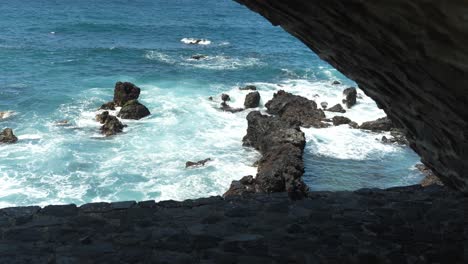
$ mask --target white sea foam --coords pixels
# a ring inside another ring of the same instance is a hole
[[[13,111],[2,111],[4,112],[0,112],[0,120],[4,120],[12,117],[17,114]]]
[[[232,57],[219,55],[217,56],[208,56],[202,60],[198,60],[188,59],[184,62],[181,63],[181,65],[186,66],[203,69],[216,70],[233,70],[243,68],[253,67],[262,65],[262,62],[257,58],[242,58]]]
[[[206,39],[187,38],[186,38],[183,38],[182,40],[181,38],[181,42],[186,44],[197,45],[210,45],[211,43],[211,41]]]
[[[145,54],[145,58],[150,60],[154,60],[169,64],[175,64],[176,62],[176,60],[172,58],[168,55],[161,52],[155,51],[149,51]]]

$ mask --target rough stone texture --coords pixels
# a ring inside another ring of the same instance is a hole
[[[424,187],[426,187],[435,184],[439,185],[443,185],[443,184],[437,176],[428,168],[425,165],[421,164],[417,164],[416,167],[419,170],[425,175],[425,177],[421,182],[420,184]]]
[[[343,103],[346,104],[347,108],[351,108],[353,106],[357,103],[357,91],[355,87],[352,87],[345,89],[343,92],[345,99],[343,99]]]
[[[19,140],[18,139],[14,134],[12,129],[10,128],[5,128],[0,134],[0,144],[4,143],[9,144],[15,143]]]
[[[345,124],[350,124],[352,122],[349,118],[341,116],[334,116],[332,119],[333,125],[337,126]]]
[[[100,129],[101,133],[107,136],[110,136],[123,132],[124,125],[119,121],[117,117],[110,115],[108,111],[104,111],[103,113],[96,115],[96,119],[99,123],[103,124]]]
[[[275,25],[279,25],[303,42],[324,60],[355,81],[366,94],[375,100],[397,126],[403,128],[414,150],[421,155],[422,161],[436,173],[446,185],[468,193],[468,120],[468,89],[468,20],[467,16],[468,2],[460,0],[429,1],[409,0],[316,0],[312,1],[294,0],[283,1],[275,0],[236,0],[264,16]]]
[[[172,263],[370,263],[463,263],[468,231],[462,229],[467,223],[463,211],[468,198],[435,186],[425,188],[413,186],[386,190],[365,189],[354,192],[311,192],[306,199],[293,201],[284,193],[267,195],[261,194],[225,198],[215,197],[180,202],[168,201],[157,203],[153,201],[85,204],[79,207],[72,205],[37,207],[8,208],[0,210],[0,263],[16,264],[21,263]]]
[[[361,129],[368,130],[376,132],[389,131],[393,129],[394,127],[393,123],[392,122],[388,117],[383,117],[385,118],[380,118],[376,120],[372,121],[365,122],[360,126],[358,127]]]
[[[119,112],[118,117],[122,118],[123,119],[131,119],[138,120],[145,117],[150,115],[151,114],[147,107],[142,104],[137,100],[130,100],[123,106]]]
[[[247,94],[245,98],[244,105],[245,108],[255,108],[259,106],[261,97],[259,92],[252,92],[248,94]]]
[[[319,128],[328,126],[321,121],[325,119],[325,115],[323,111],[317,108],[317,104],[313,101],[301,96],[294,95],[290,93],[281,90],[274,94],[273,99],[269,101],[265,104],[268,113],[271,114],[278,115],[282,119],[291,122],[298,122],[302,126],[307,128],[314,127]]]
[[[138,99],[141,89],[132,83],[128,82],[117,82],[115,86],[114,93],[114,98],[113,100],[115,104],[115,106],[123,106],[129,101]]]
[[[332,112],[341,113],[345,113],[346,111],[342,106],[341,104],[337,104],[333,106],[325,110],[325,111]]]
[[[102,110],[115,110],[115,104],[112,100],[112,102],[109,102],[102,105],[101,106],[99,109]]]
[[[284,192],[303,194],[307,192],[308,188],[301,178],[304,172],[304,165],[302,157],[305,144],[305,135],[300,129],[298,122],[290,122],[277,116],[269,116],[263,115],[258,111],[253,111],[247,115],[248,124],[247,133],[243,140],[244,146],[253,147],[261,153],[262,157],[258,162],[258,172],[255,179],[251,181],[244,177],[242,181],[234,181],[224,196],[235,195],[242,195],[246,193],[257,192],[263,193]]]

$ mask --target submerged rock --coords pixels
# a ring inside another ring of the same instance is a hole
[[[348,88],[343,91],[343,95],[345,96],[345,99],[343,99],[343,103],[346,104],[347,108],[350,108],[356,104],[357,100],[357,92],[356,88],[352,87]]]
[[[248,85],[244,87],[240,87],[239,90],[251,90],[256,91],[257,89],[257,87],[253,85]]]
[[[259,106],[261,97],[259,92],[252,92],[248,94],[247,94],[245,98],[244,105],[245,108],[255,108]]]
[[[195,162],[189,161],[186,162],[186,168],[193,167],[205,166],[205,165],[208,161],[212,161],[211,157],[206,159]]]
[[[142,104],[137,100],[131,100],[126,103],[122,108],[117,116],[123,119],[131,119],[138,120],[145,117],[150,115],[151,114],[147,107]]]
[[[340,81],[336,80],[332,82],[332,85],[339,85],[342,83]]]
[[[70,125],[70,121],[68,120],[61,120],[54,122],[54,125],[57,126],[68,126]]]
[[[123,132],[124,125],[119,121],[117,117],[110,115],[108,111],[104,111],[103,113],[96,115],[96,120],[102,124],[103,124],[100,129],[101,133],[107,136],[110,136]]]
[[[391,136],[389,137],[384,136],[382,137],[382,141],[383,143],[392,144],[396,143],[397,144],[404,145],[408,145],[409,143],[406,137],[402,131],[395,129],[393,129],[390,133]]]
[[[392,122],[391,121],[388,117],[383,117],[385,118],[380,118],[376,120],[372,121],[364,122],[359,128],[361,129],[368,130],[376,132],[386,131],[390,131],[394,127]]]
[[[112,101],[107,103],[106,103],[102,105],[99,109],[100,110],[116,110],[115,106],[116,104]]]
[[[191,56],[191,59],[198,60],[206,59],[207,57],[206,55],[198,54]]]
[[[113,101],[115,104],[115,106],[123,106],[129,101],[138,99],[141,91],[141,89],[133,84],[134,83],[126,82],[117,82],[115,86],[114,93],[114,97]]]
[[[341,104],[336,104],[336,105],[332,107],[325,110],[326,111],[330,112],[345,113],[346,111],[342,106]]]
[[[18,139],[14,134],[12,129],[10,128],[5,128],[0,134],[0,144],[10,144],[15,143],[19,140]]]
[[[313,127],[320,128],[325,127],[328,125],[322,122],[325,118],[325,114],[322,110],[317,108],[317,104],[313,101],[301,96],[294,95],[290,93],[281,90],[274,94],[273,99],[267,102],[265,105],[269,114],[278,115],[282,119],[291,122],[298,122],[302,126],[308,128]]]
[[[221,105],[220,109],[223,111],[228,112],[235,113],[240,112],[244,110],[243,108],[234,108],[230,106],[225,102],[222,102]]]

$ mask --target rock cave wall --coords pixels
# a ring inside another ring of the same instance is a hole
[[[265,17],[274,25],[278,25],[303,42],[321,58],[329,63],[358,84],[367,95],[374,99],[396,125],[404,129],[413,149],[421,156],[423,162],[439,176],[445,184],[468,194],[468,88],[468,2],[459,0],[317,0],[310,1],[294,0],[283,1],[273,0],[235,0]]]

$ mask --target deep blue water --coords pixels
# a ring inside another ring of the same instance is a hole
[[[256,172],[252,166],[259,153],[242,147],[241,139],[245,133],[247,112],[235,114],[219,112],[215,107],[220,102],[210,102],[205,98],[228,92],[234,100],[233,105],[242,105],[246,92],[237,91],[238,86],[252,83],[258,85],[265,103],[279,88],[312,98],[316,94],[321,95],[317,100],[335,103],[341,101],[341,91],[353,83],[321,60],[297,40],[232,0],[137,0],[133,1],[113,0],[2,0],[0,8],[0,111],[10,111],[12,116],[0,122],[0,128],[11,127],[21,140],[15,145],[0,145],[0,206],[58,203],[81,203],[97,201],[183,199],[222,194],[233,180]],[[307,129],[308,144],[305,156],[307,170],[304,178],[313,190],[340,190],[364,187],[384,187],[417,183],[421,176],[412,166],[420,159],[408,148],[384,145],[374,139],[382,136],[340,127],[321,130]],[[150,108],[152,116],[139,121],[125,121],[129,126],[123,134],[107,139],[100,138],[94,117],[97,107],[112,98],[113,88],[116,81],[132,81],[143,89],[140,100]],[[358,123],[384,116],[372,100],[364,96],[357,106],[346,114]],[[183,168],[186,161],[208,158],[215,158],[207,167],[190,170]],[[203,38],[212,42],[208,45],[188,45],[182,42],[183,38]],[[58,127],[53,123],[63,119],[71,120],[71,127]],[[207,59],[199,61],[189,59],[194,54],[208,55]],[[340,86],[331,86],[330,82],[337,78],[344,83]]]

